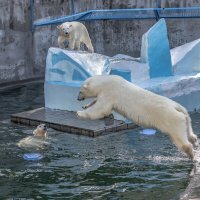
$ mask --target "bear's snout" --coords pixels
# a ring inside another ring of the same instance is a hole
[[[84,94],[83,96],[82,92],[79,92],[79,94],[77,100],[80,101],[81,101],[85,99]]]
[[[44,123],[43,130],[46,131],[47,131],[47,127]]]

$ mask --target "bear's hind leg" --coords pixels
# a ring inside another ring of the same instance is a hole
[[[188,140],[195,146],[198,146],[198,141],[197,136],[192,132],[194,131],[190,131],[188,136]]]
[[[90,38],[87,38],[84,42],[88,49],[91,53],[94,53],[94,49],[91,41]],[[89,36],[88,35],[88,37],[89,37]]]
[[[189,158],[193,160],[194,158],[194,156],[193,147],[191,143],[187,143],[187,144],[182,146],[182,150],[186,153]]]
[[[194,146],[198,146],[198,141],[197,137],[194,133],[191,125],[191,121],[189,117],[188,124],[188,139]]]
[[[193,161],[194,157],[193,148],[192,144],[188,141],[186,130],[183,134],[183,132],[179,132],[177,133],[176,131],[176,134],[172,133],[174,134],[170,134],[170,136],[173,142],[178,148],[179,149],[186,153],[188,157],[192,159]]]

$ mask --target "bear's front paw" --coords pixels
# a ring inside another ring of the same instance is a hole
[[[77,111],[77,116],[82,119],[86,119],[86,117],[83,111]]]

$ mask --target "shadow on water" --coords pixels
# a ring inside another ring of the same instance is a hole
[[[23,154],[34,150],[26,149],[21,149],[15,145],[21,139],[32,133],[33,127],[12,124],[8,121],[0,122],[0,198],[21,198],[44,199],[82,199],[86,200],[101,199],[106,199],[119,200],[123,199],[130,200],[134,199],[139,200],[161,200],[178,199],[180,193],[184,191],[188,183],[189,178],[189,174],[192,168],[192,163],[180,152],[175,147],[165,135],[158,133],[152,136],[140,135],[140,129],[133,130],[122,133],[116,133],[96,138],[91,138],[63,133],[52,130],[49,130],[50,136],[50,146],[46,149],[33,151],[38,152],[44,155],[43,159],[39,161],[26,161],[22,159]],[[29,85],[21,88],[0,93],[1,104],[0,105],[2,113],[0,117],[4,119],[8,118],[10,114],[21,111],[43,106],[43,87],[41,83],[34,85]],[[200,114],[194,114],[193,119],[194,130],[198,130],[200,126],[199,122]]]

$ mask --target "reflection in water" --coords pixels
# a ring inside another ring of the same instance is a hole
[[[48,148],[38,150],[19,148],[16,144],[19,140],[31,134],[34,127],[12,124],[8,122],[0,123],[0,198],[21,198],[44,199],[108,199],[119,200],[124,199],[151,200],[160,199],[165,200],[174,199],[178,199],[180,193],[186,188],[188,181],[188,176],[192,168],[192,164],[190,160],[180,152],[171,143],[168,137],[160,133],[150,136],[143,135],[139,133],[140,129],[128,131],[123,133],[115,133],[96,138],[91,138],[63,133],[52,130],[49,130],[49,144]],[[0,105],[6,114],[0,114],[1,118],[4,119],[11,113],[30,109],[36,106],[42,106],[43,100],[42,85],[29,85],[31,86],[25,87],[4,93],[0,93],[1,100],[8,101],[9,108],[5,106],[5,102]],[[29,161],[23,160],[23,154],[33,152],[40,152],[44,157],[41,161]],[[200,114],[196,114],[192,117],[194,128],[197,132],[200,126],[199,122]],[[13,99],[19,99],[18,103]]]

